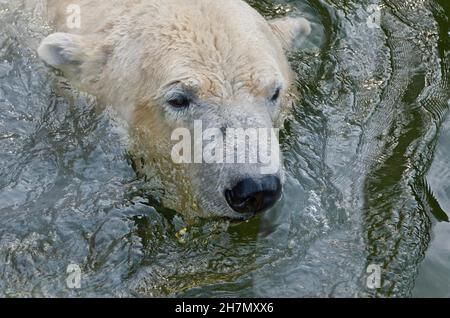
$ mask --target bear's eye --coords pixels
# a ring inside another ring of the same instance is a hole
[[[271,98],[272,103],[273,102],[277,102],[280,97],[281,93],[281,89],[282,88],[278,87],[275,92]]]
[[[186,96],[181,94],[179,94],[170,98],[167,102],[172,107],[180,109],[181,108],[187,108],[189,107],[191,103],[190,99]]]

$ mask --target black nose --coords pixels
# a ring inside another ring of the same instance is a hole
[[[241,181],[234,187],[230,190],[226,190],[225,195],[227,202],[234,211],[241,213],[255,213],[262,212],[272,207],[280,198],[282,190],[282,186],[279,178],[275,176],[266,176],[266,177],[259,179],[248,178]]]

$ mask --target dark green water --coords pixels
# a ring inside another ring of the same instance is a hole
[[[313,33],[301,51],[290,57],[298,76],[299,100],[283,134],[287,183],[283,199],[276,208],[258,219],[232,227],[227,222],[205,221],[188,226],[182,218],[152,204],[147,197],[153,186],[138,179],[131,166],[120,128],[109,111],[99,115],[93,109],[95,100],[70,88],[64,79],[51,72],[37,60],[35,50],[40,40],[50,31],[42,21],[42,1],[0,1],[0,296],[285,296],[289,297],[366,296],[371,297],[450,296],[450,227],[447,221],[450,210],[450,176],[449,57],[450,45],[448,1],[263,1],[253,0],[248,2],[269,18],[300,13],[313,22]],[[78,264],[82,271],[81,289],[68,289],[66,268],[70,264]],[[377,289],[368,289],[366,270],[371,264],[380,268],[381,286]]]

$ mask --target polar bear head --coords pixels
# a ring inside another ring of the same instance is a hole
[[[86,18],[87,27],[76,33],[56,33],[47,37],[38,49],[39,56],[48,64],[64,72],[65,76],[79,88],[97,96],[102,103],[113,105],[130,124],[133,143],[131,148],[139,163],[139,171],[161,183],[163,205],[186,214],[204,217],[216,216],[237,219],[246,219],[273,206],[281,197],[283,178],[276,129],[280,128],[289,111],[293,75],[286,54],[297,48],[311,31],[309,21],[299,17],[289,17],[268,21],[246,3],[239,0],[197,0],[193,1],[169,0],[165,1],[122,1],[129,4],[112,10],[111,16],[98,14],[93,19]],[[107,13],[109,4],[100,5]],[[269,161],[261,160],[264,151]]]

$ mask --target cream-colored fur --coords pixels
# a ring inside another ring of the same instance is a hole
[[[191,128],[194,120],[202,120],[207,127],[279,127],[288,111],[289,104],[287,96],[292,82],[292,74],[286,56],[287,51],[292,49],[311,32],[309,23],[304,18],[284,18],[269,22],[242,0],[108,0],[50,0],[48,4],[49,18],[56,32],[43,40],[38,52],[41,58],[50,65],[63,71],[66,77],[77,87],[98,97],[101,103],[113,105],[131,125],[135,152],[151,163],[153,176],[160,179],[165,192],[164,201],[167,206],[192,215],[240,217],[227,206],[223,196],[223,190],[242,175],[255,173],[256,169],[235,166],[204,165],[177,166],[170,161],[170,133],[179,126]],[[173,111],[167,104],[167,96],[180,89],[189,90],[199,102],[186,112]],[[67,5],[79,5],[81,9],[81,29],[67,28]],[[282,88],[280,102],[272,106],[268,101],[278,87]]]

